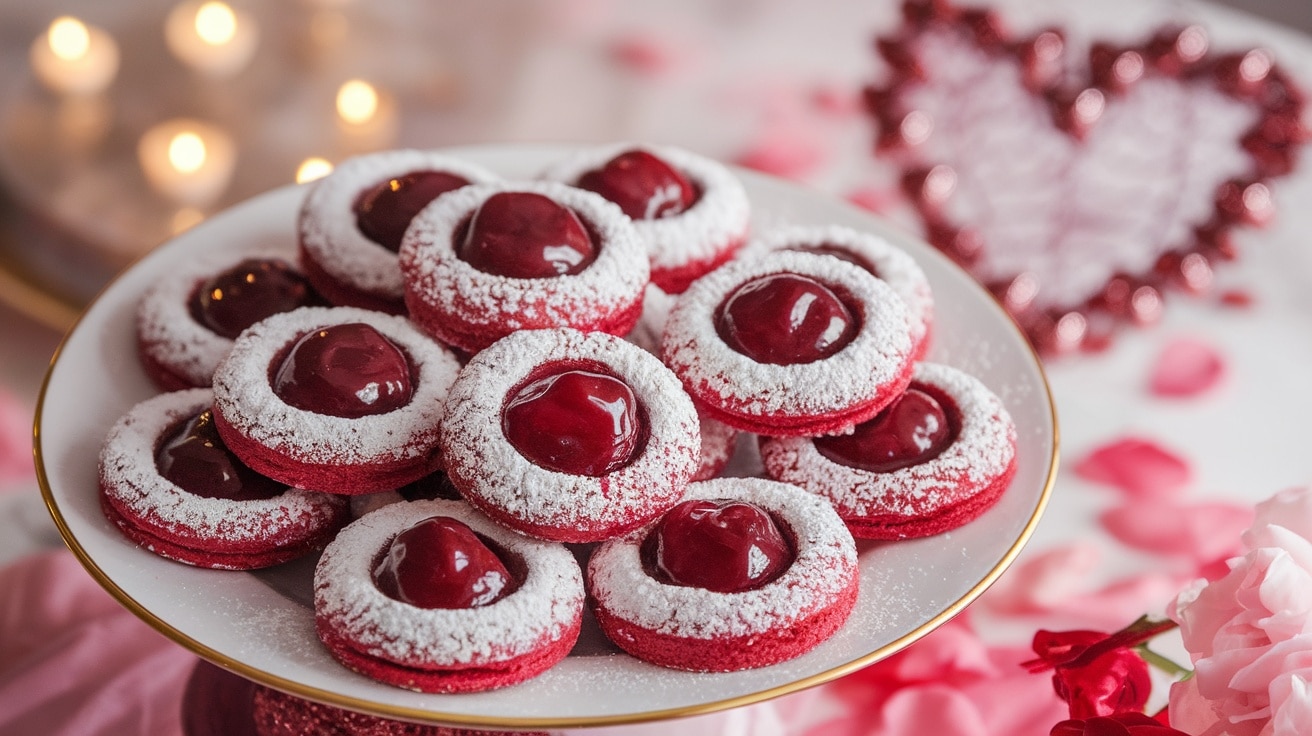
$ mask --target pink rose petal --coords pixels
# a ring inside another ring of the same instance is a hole
[[[19,481],[29,481],[33,479],[34,469],[32,450],[31,412],[9,393],[0,389],[0,493],[9,488],[17,490]]]
[[[1046,612],[1086,590],[1091,575],[1102,561],[1101,549],[1091,543],[1083,542],[1049,549],[1014,566],[980,598],[979,605],[1000,614],[1020,615]]]
[[[1203,393],[1218,385],[1227,372],[1226,363],[1216,349],[1205,343],[1191,339],[1181,338],[1173,341],[1164,348],[1155,363],[1150,381],[1150,390],[1157,396],[1181,398],[1192,397]]]
[[[1101,515],[1101,524],[1114,537],[1128,546],[1155,554],[1183,556],[1198,564],[1204,564],[1240,553],[1239,535],[1251,524],[1254,514],[1251,507],[1223,502],[1208,502],[1185,505],[1154,501],[1143,501],[1108,510]]]
[[[611,57],[617,62],[635,72],[651,76],[658,76],[669,73],[681,67],[692,65],[693,54],[687,49],[665,38],[650,34],[635,33],[615,40],[611,45],[609,51]]]
[[[849,191],[846,197],[848,201],[864,209],[877,213],[887,213],[901,198],[899,192],[895,189],[884,188],[872,186],[864,186]]]
[[[1099,447],[1076,463],[1074,471],[1078,476],[1087,480],[1116,487],[1131,496],[1146,499],[1162,499],[1171,497],[1183,490],[1192,478],[1191,467],[1184,459],[1149,440],[1132,437],[1127,437]]]
[[[801,130],[777,129],[767,132],[736,158],[736,163],[745,167],[786,178],[797,179],[803,178],[822,164],[827,156],[823,145]]]

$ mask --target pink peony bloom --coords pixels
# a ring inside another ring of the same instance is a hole
[[[1180,594],[1170,615],[1179,623],[1184,644],[1194,663],[1196,676],[1171,688],[1172,724],[1199,736],[1293,736],[1312,732],[1312,603],[1312,487],[1283,492],[1257,506],[1255,524],[1242,536],[1247,553],[1229,561],[1229,571],[1211,584],[1200,581]]]

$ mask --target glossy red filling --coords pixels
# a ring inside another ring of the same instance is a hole
[[[756,278],[743,284],[733,291],[717,310],[715,321],[716,331],[729,347],[761,363],[781,365],[810,363],[833,355],[853,340],[858,332],[858,316],[829,287],[811,277],[781,272]]]
[[[509,442],[524,456],[538,466],[563,473],[600,477],[626,466],[641,452],[649,432],[644,412],[630,386],[613,376],[589,370],[574,369],[554,372],[531,381],[513,392],[502,413],[502,430]]]
[[[500,192],[490,196],[479,206],[456,239],[456,255],[479,271],[516,278],[543,278],[580,273],[596,260],[599,250],[588,230],[574,211],[543,195],[527,192]]]
[[[197,415],[183,420],[169,429],[155,453],[156,468],[162,477],[186,491],[199,496],[240,501],[272,498],[284,492],[287,487],[257,473],[245,465],[230,452],[220,438],[214,425],[212,411],[207,408]]]
[[[364,236],[394,252],[398,251],[403,236],[413,218],[429,203],[442,194],[468,185],[469,181],[457,175],[439,171],[417,171],[390,179],[363,193],[358,200],[354,209],[357,227]]]
[[[698,195],[696,188],[686,176],[655,155],[641,150],[631,150],[617,155],[599,168],[583,173],[576,186],[597,193],[619,206],[629,218],[637,220],[653,220],[682,213],[694,204]]]
[[[407,405],[413,396],[411,369],[405,353],[371,326],[361,323],[349,323],[327,327],[307,334],[296,341],[279,364],[272,382],[274,392],[290,405],[315,413],[350,418],[387,413]]]
[[[924,463],[936,457],[952,444],[959,432],[959,420],[945,397],[941,399],[920,387],[912,387],[874,418],[857,426],[851,434],[820,437],[813,440],[817,451],[833,462],[871,472],[885,473]]]
[[[517,586],[509,567],[487,542],[460,520],[443,516],[436,516],[422,521],[399,533],[388,545],[375,566],[372,577],[379,590],[389,597],[418,607],[430,609],[459,609],[486,606],[506,596]]]
[[[688,500],[674,507],[660,519],[644,541],[641,551],[645,568],[654,577],[669,584],[701,588],[718,592],[740,592],[759,588],[777,578],[791,565],[796,556],[792,546],[768,512],[751,503],[727,500]]]
[[[216,334],[233,340],[247,327],[272,315],[319,303],[319,299],[305,278],[280,259],[264,259],[253,258],[243,260],[236,265],[200,283],[188,302],[188,309],[193,319]]]

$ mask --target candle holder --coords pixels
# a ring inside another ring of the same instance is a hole
[[[97,63],[104,78],[76,85],[50,75],[35,57],[53,49],[47,18],[27,29],[32,41],[29,64],[0,62],[0,271],[66,305],[68,315],[89,301],[110,277],[162,241],[220,209],[278,186],[309,180],[348,156],[399,146],[423,148],[513,138],[504,114],[510,80],[519,73],[519,50],[533,46],[542,26],[532,9],[511,0],[433,0],[420,7],[409,0],[273,3],[158,0],[146,3],[88,5],[84,10],[88,54],[114,48],[117,61]],[[345,80],[367,80],[374,94],[370,112],[343,117],[336,100]],[[179,133],[195,133],[205,155],[187,163],[196,146],[184,138],[171,161],[167,152]],[[468,31],[486,28],[499,52],[488,54],[489,37]],[[76,52],[82,42],[60,39]],[[4,301],[20,290],[5,289]]]

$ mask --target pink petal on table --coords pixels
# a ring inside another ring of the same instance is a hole
[[[1101,550],[1094,543],[1081,542],[1048,549],[1033,557],[1025,558],[1011,569],[980,598],[979,605],[998,614],[1020,615],[1046,612],[1071,597],[1082,595],[1087,588],[1089,578],[1103,560]]]
[[[902,198],[896,189],[883,188],[872,186],[857,187],[846,194],[846,200],[868,211],[882,214],[887,212]]]
[[[1111,535],[1129,547],[1158,554],[1183,556],[1200,565],[1241,553],[1240,535],[1254,521],[1253,507],[1223,502],[1207,502],[1184,505],[1150,501],[1131,504],[1108,510],[1101,515],[1100,522]]]
[[[1179,338],[1168,344],[1158,357],[1153,369],[1150,381],[1150,390],[1158,396],[1184,398],[1199,395],[1216,386],[1227,372],[1226,363],[1218,351],[1209,344],[1188,338]]]
[[[1131,496],[1146,499],[1161,499],[1176,495],[1188,484],[1192,476],[1191,467],[1186,460],[1147,439],[1127,437],[1099,447],[1077,462],[1074,467],[1075,474],[1086,480],[1116,487]]]
[[[609,54],[615,61],[633,71],[650,76],[658,76],[691,64],[693,54],[687,49],[665,38],[650,34],[632,34],[615,40],[610,46]]]
[[[821,84],[816,86],[811,95],[812,103],[820,112],[837,117],[847,117],[861,113],[864,109],[862,96],[859,89],[837,84]]]
[[[1092,592],[1071,597],[1051,609],[1050,614],[1066,628],[1084,628],[1107,631],[1117,630],[1145,613],[1159,614],[1166,603],[1174,598],[1194,577],[1193,571],[1176,574],[1153,572],[1134,575],[1116,580]]]
[[[774,130],[766,133],[736,158],[735,163],[753,169],[785,178],[801,179],[826,161],[827,154],[823,146],[811,136],[795,130]]]

